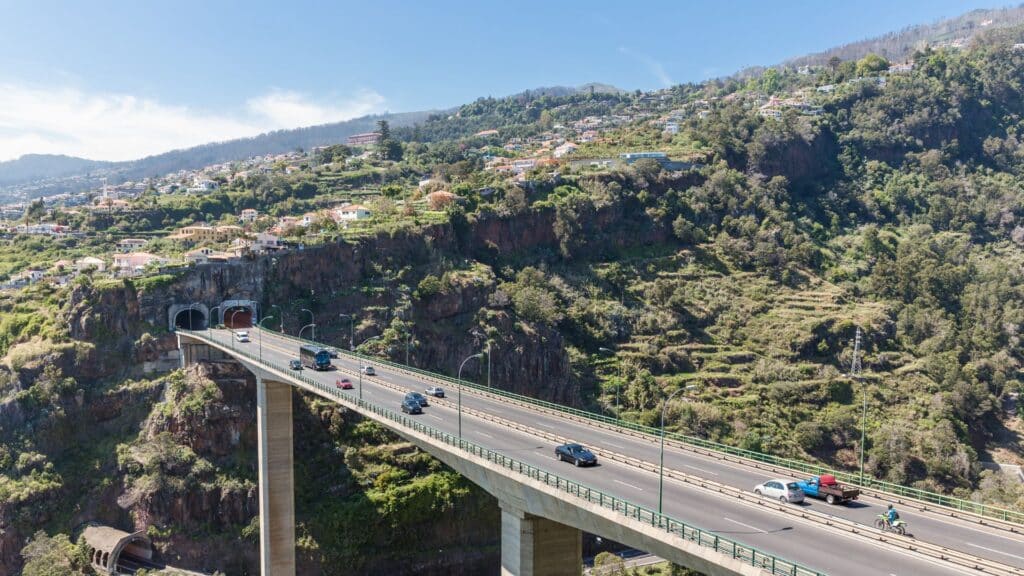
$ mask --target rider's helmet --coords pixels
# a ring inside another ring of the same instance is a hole
[[[893,505],[891,504],[889,504],[888,507],[889,510],[893,509]]]

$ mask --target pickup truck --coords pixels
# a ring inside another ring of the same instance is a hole
[[[825,500],[830,504],[843,504],[858,498],[860,489],[840,484],[836,481],[835,477],[831,475],[822,475],[820,476],[814,476],[806,480],[797,482],[797,484],[806,496]]]

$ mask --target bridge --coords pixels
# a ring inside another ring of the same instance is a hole
[[[668,439],[662,456],[659,436],[640,427],[474,385],[458,385],[449,378],[342,351],[331,371],[290,370],[288,364],[303,341],[268,330],[250,329],[251,342],[237,343],[229,330],[178,331],[183,364],[218,356],[239,361],[257,377],[261,574],[295,574],[292,450],[292,388],[322,396],[381,424],[431,454],[497,498],[501,508],[502,574],[529,576],[581,573],[581,530],[646,551],[710,575],[767,574],[893,575],[1024,574],[1024,515],[980,507],[969,502],[935,499],[926,493],[888,494],[868,486],[865,497],[849,506],[833,506],[817,501],[792,506],[754,496],[751,487],[773,476],[801,477],[795,467],[764,459],[760,461],[697,443]],[[568,440],[583,442],[600,456],[600,466],[582,469],[553,459],[553,446]],[[398,410],[406,391],[421,391],[434,383],[445,386],[449,398],[433,399],[422,415],[408,416]],[[891,535],[870,527],[887,502],[898,502],[913,536]],[[359,385],[353,390],[340,390],[334,381],[346,376]],[[378,368],[376,377],[362,376],[359,368],[366,361]]]

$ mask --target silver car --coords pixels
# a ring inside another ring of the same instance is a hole
[[[760,496],[776,499],[783,503],[798,503],[804,500],[804,493],[800,487],[795,482],[782,479],[773,479],[765,482],[754,487],[754,493]]]

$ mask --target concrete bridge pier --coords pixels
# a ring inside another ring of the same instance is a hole
[[[295,559],[295,518],[294,493],[292,387],[285,383],[266,380],[257,375],[257,413],[258,437],[260,537],[260,573],[264,576],[294,576],[296,572]]]
[[[541,517],[532,515],[508,503],[501,502],[501,576],[577,576],[582,573],[582,530]]]
[[[179,349],[181,352],[181,366],[186,367],[197,363],[201,360],[206,360],[210,359],[211,351],[210,347],[204,344],[199,344],[183,342],[179,336]]]

